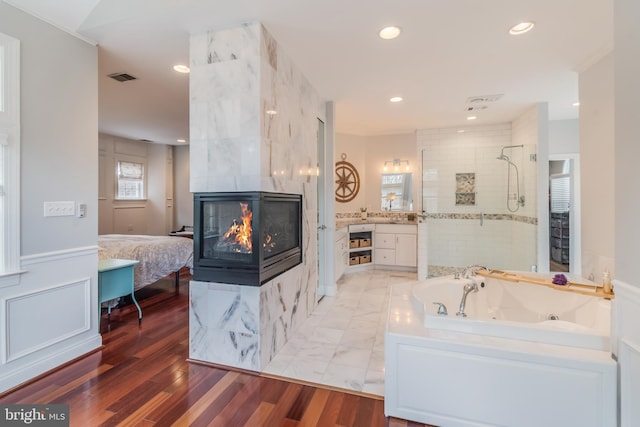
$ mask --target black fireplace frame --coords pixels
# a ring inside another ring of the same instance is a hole
[[[302,252],[303,227],[302,212],[302,195],[295,194],[264,192],[211,192],[194,194],[194,259],[193,280],[254,286],[260,286],[275,277],[302,263],[303,259]],[[252,252],[250,266],[245,262],[225,260],[214,260],[203,256],[203,207],[205,202],[217,202],[243,202],[250,201],[252,209],[252,247],[259,249]],[[262,226],[263,207],[265,202],[279,202],[277,201],[297,202],[299,225],[297,247],[285,251],[265,259],[263,246],[260,237]]]

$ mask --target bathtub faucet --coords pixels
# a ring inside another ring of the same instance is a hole
[[[483,269],[487,271],[491,271],[485,266],[479,265],[475,264],[477,265],[472,265],[468,266],[464,269],[462,274],[462,278],[467,278],[470,276],[468,275],[474,276],[476,272]]]
[[[461,317],[465,317],[468,316],[464,313],[466,302],[467,297],[469,293],[474,292],[478,292],[478,287],[476,282],[472,280],[471,281],[471,282],[465,285],[463,289],[463,295],[460,303],[459,310],[456,314],[456,315]]]

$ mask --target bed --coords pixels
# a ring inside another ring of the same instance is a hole
[[[99,260],[114,258],[134,260],[139,261],[134,270],[134,289],[138,290],[171,274],[176,272],[176,290],[179,282],[179,270],[184,267],[193,268],[193,240],[185,237],[163,236],[107,234],[98,236]]]

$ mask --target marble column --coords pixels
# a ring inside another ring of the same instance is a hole
[[[230,29],[192,35],[190,67],[190,186],[192,192],[264,191],[299,194],[303,195],[303,263],[258,287],[192,281],[190,288],[190,358],[252,370],[260,371],[287,341],[289,335],[309,314],[316,305],[317,267],[317,142],[317,118],[324,120],[326,104],[263,25],[254,23]]]

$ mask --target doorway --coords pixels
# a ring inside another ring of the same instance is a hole
[[[566,272],[579,273],[581,269],[580,254],[580,214],[579,191],[579,159],[577,155],[558,155],[549,157],[549,238],[550,272]]]
[[[326,224],[325,205],[326,189],[324,176],[325,154],[325,123],[318,118],[317,139],[317,208],[317,260],[317,264],[318,278],[316,294],[316,301],[319,301],[325,295],[326,291],[325,287],[326,263],[325,249],[326,243],[326,232],[327,228]]]

